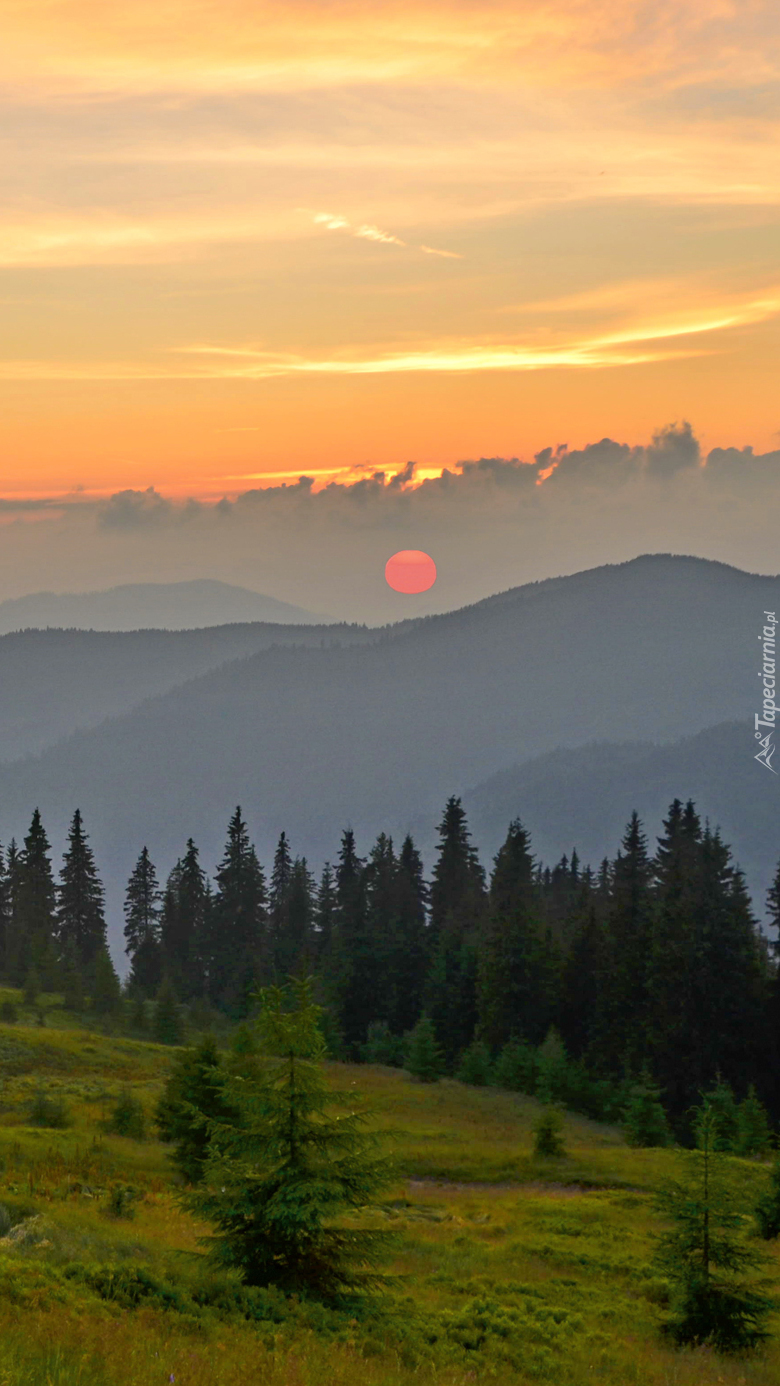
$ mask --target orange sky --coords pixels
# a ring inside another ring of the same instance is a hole
[[[778,257],[780,15],[774,0],[582,0],[386,3],[214,0],[0,0],[0,205],[0,495],[30,495],[154,486],[171,495],[218,496],[304,472],[322,479],[367,465],[398,469],[412,457],[428,475],[464,457],[530,455],[544,445],[580,445],[606,434],[640,443],[669,419],[690,418],[703,445],[776,447],[780,267]]]

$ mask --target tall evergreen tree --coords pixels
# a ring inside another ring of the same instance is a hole
[[[191,837],[187,842],[185,854],[175,865],[167,881],[160,918],[160,937],[163,971],[167,971],[179,995],[187,998],[202,992],[202,978],[198,976],[195,964],[200,942],[204,934],[206,901],[206,877],[200,865],[198,849]]]
[[[93,1011],[98,1016],[109,1017],[117,1013],[121,1005],[121,986],[106,944],[104,942],[98,949],[92,966],[91,1001]]]
[[[210,977],[211,1001],[223,1006],[233,1019],[244,1019],[249,1009],[249,993],[255,985],[263,967],[267,936],[267,896],[264,876],[239,806],[230,820],[224,855],[216,874],[216,891],[212,911]]]
[[[286,833],[282,830],[275,852],[268,893],[268,935],[269,979],[278,985],[284,985],[290,966],[288,933],[290,892],[293,867],[293,861]]]
[[[369,1023],[375,1018],[378,979],[372,958],[367,923],[365,861],[357,855],[354,831],[348,827],[343,833],[335,874],[336,906],[326,977],[330,992],[337,1001],[339,1023],[346,1043],[356,1058],[359,1045],[365,1042]]]
[[[506,839],[495,858],[490,884],[487,921],[483,945],[480,950],[478,980],[479,1032],[492,1048],[502,1048],[514,1033],[538,1046],[556,1017],[556,960],[544,938],[539,898],[529,837],[518,818],[509,825]]]
[[[21,926],[19,906],[19,895],[21,872],[21,854],[13,837],[6,851],[4,879],[3,900],[5,915],[5,936],[6,942],[5,965],[5,975],[10,985],[19,986],[23,983],[25,962],[27,956]]]
[[[563,968],[559,1025],[560,1032],[569,1053],[575,1059],[586,1058],[595,1041],[602,979],[605,969],[603,928],[599,917],[593,891],[584,879],[580,887],[571,941]]]
[[[8,947],[10,931],[8,903],[8,887],[6,871],[5,854],[0,844],[0,978],[5,978],[7,974],[8,958]]]
[[[432,1019],[450,1070],[459,1054],[472,1041],[477,1023],[477,962],[486,901],[485,874],[472,844],[461,800],[453,796],[448,800],[438,829],[441,840],[437,847],[439,858],[434,868],[431,890],[431,930],[432,961],[424,992],[425,1007]]]
[[[155,868],[150,858],[148,850],[144,845],[127,886],[124,908],[125,921],[124,934],[126,941],[125,951],[131,959],[131,987],[149,996],[156,991],[160,984],[162,972],[160,940],[160,913],[161,897]]]
[[[98,875],[93,851],[84,830],[81,811],[77,808],[72,819],[57,892],[56,918],[57,938],[61,951],[69,941],[75,944],[79,961],[85,975],[90,978],[98,951],[106,942],[106,926],[104,910],[105,891]]]
[[[50,858],[50,846],[39,811],[36,807],[26,838],[19,865],[16,905],[20,947],[16,966],[25,976],[31,965],[38,972],[44,990],[57,985],[56,893]]]
[[[644,1036],[647,1006],[648,951],[650,946],[651,888],[653,870],[641,821],[634,810],[624,833],[619,851],[608,875],[609,885],[605,905],[604,961],[593,1056],[604,1070],[615,1075],[627,1068],[639,1073],[646,1060]]]
[[[413,1027],[421,1015],[423,990],[430,959],[430,951],[426,915],[429,890],[425,880],[422,860],[411,836],[406,834],[397,861],[395,884],[396,907],[393,933],[390,942],[390,965],[393,982],[390,997],[388,1023],[393,1034],[401,1035]]]

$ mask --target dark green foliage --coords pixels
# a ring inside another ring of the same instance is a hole
[[[365,1063],[387,1065],[402,1068],[404,1059],[404,1046],[402,1037],[392,1034],[385,1021],[371,1023],[368,1028],[368,1037],[366,1043],[361,1046],[361,1061]]]
[[[121,986],[107,947],[103,943],[99,948],[94,959],[91,1003],[92,1009],[97,1016],[110,1017],[118,1014],[121,1007]]]
[[[38,1026],[45,1027],[45,1014],[44,1010],[39,1007],[36,1012],[36,1022]]]
[[[129,1018],[130,1028],[142,1034],[146,1034],[149,1029],[149,1022],[147,1014],[146,1004],[142,996],[139,994],[134,997],[131,1008]]]
[[[653,868],[648,856],[646,839],[639,816],[634,811],[627,826],[614,863],[603,862],[599,887],[600,907],[604,916],[604,950],[591,1048],[601,1067],[614,1075],[627,1065],[635,1070],[646,1063],[647,968],[653,898],[651,889]]]
[[[562,1133],[563,1129],[563,1121],[561,1113],[555,1106],[549,1105],[543,1108],[534,1125],[534,1155],[541,1157],[563,1157],[566,1153],[565,1144]]]
[[[405,1038],[405,1068],[413,1076],[425,1082],[437,1082],[444,1072],[444,1060],[441,1047],[438,1043],[433,1022],[427,1015],[423,1015],[414,1027]]]
[[[665,1112],[660,1099],[660,1089],[653,1083],[649,1074],[645,1069],[639,1082],[632,1086],[630,1099],[623,1113],[623,1131],[628,1145],[636,1147],[662,1147],[671,1143],[671,1136]]]
[[[174,988],[170,978],[165,975],[157,995],[152,1018],[152,1037],[158,1043],[169,1045],[181,1045],[185,1039],[184,1027]]]
[[[106,946],[106,926],[104,914],[104,890],[97,873],[95,858],[84,829],[80,811],[77,807],[72,820],[57,891],[56,920],[57,939],[61,949],[68,944],[74,944],[79,967],[90,970],[100,949]]]
[[[62,987],[64,1008],[78,1013],[83,1010],[85,1001],[83,976],[77,946],[73,939],[69,939],[64,946],[62,952]]]
[[[66,1128],[72,1123],[66,1105],[62,1099],[49,1097],[40,1086],[36,1091],[29,1108],[29,1120],[31,1125],[48,1128]]]
[[[232,1052],[237,1055],[253,1054],[257,1052],[257,1045],[255,1036],[246,1022],[241,1022],[237,1027],[231,1038],[230,1045]]]
[[[361,1043],[365,1042],[369,1023],[376,1018],[377,973],[371,950],[367,912],[365,862],[357,855],[354,832],[348,828],[343,833],[335,875],[335,906],[326,971],[327,986],[337,1005],[338,1022],[349,1053],[356,1057]]]
[[[760,1236],[766,1240],[776,1239],[780,1234],[780,1159],[776,1159],[771,1172],[770,1187],[757,1203],[755,1210],[755,1215],[758,1223]]]
[[[39,812],[36,807],[29,831],[24,840],[24,849],[19,855],[15,868],[16,880],[14,890],[15,976],[11,979],[17,983],[26,977],[30,968],[35,967],[43,985],[55,979],[48,975],[56,965],[55,935],[56,931],[55,900],[55,888],[50,859],[50,847]]]
[[[0,1005],[0,1021],[7,1024],[13,1024],[18,1022],[18,1014],[16,1005],[12,1001],[5,999]]]
[[[490,1051],[484,1042],[475,1040],[462,1054],[456,1076],[460,1082],[477,1086],[485,1086],[490,1082],[492,1074],[492,1061]]]
[[[513,1036],[501,1050],[495,1062],[493,1074],[493,1081],[497,1087],[533,1095],[536,1089],[537,1073],[536,1051],[525,1041]]]
[[[200,866],[198,850],[191,838],[187,842],[185,856],[175,864],[167,882],[160,914],[159,929],[162,969],[167,972],[179,996],[187,997],[196,994],[203,986],[202,966],[199,957],[206,930],[207,891],[205,874]]]
[[[146,1122],[144,1110],[142,1105],[129,1088],[124,1086],[105,1126],[105,1131],[139,1140],[144,1140],[146,1135]]]
[[[744,1244],[741,1234],[745,1220],[725,1177],[723,1158],[717,1150],[718,1117],[706,1099],[693,1115],[698,1149],[680,1153],[687,1166],[687,1179],[667,1181],[656,1198],[656,1207],[673,1226],[660,1237],[656,1261],[674,1287],[670,1315],[662,1330],[679,1345],[708,1345],[724,1353],[754,1348],[769,1336],[763,1324],[774,1304],[739,1277],[744,1271],[763,1265],[763,1257]]]
[[[263,1064],[254,1077],[231,1075],[226,1082],[226,1095],[239,1106],[243,1120],[240,1127],[214,1121],[207,1122],[211,1137],[203,1185],[180,1195],[183,1206],[218,1226],[218,1235],[199,1240],[209,1246],[209,1258],[214,1264],[239,1268],[248,1285],[276,1285],[285,1292],[335,1302],[342,1294],[382,1287],[387,1280],[374,1269],[392,1234],[326,1225],[343,1210],[363,1208],[392,1177],[390,1164],[374,1154],[376,1138],[362,1130],[366,1114],[353,1110],[332,1118],[327,1109],[354,1100],[328,1091],[322,1069],[324,1045],[318,1024],[318,1008],[312,1001],[312,979],[298,979],[291,983],[293,1010],[284,1010],[290,994],[275,987],[260,992],[261,1009],[257,1024]]]
[[[597,1040],[602,976],[609,969],[603,923],[597,910],[597,900],[588,875],[581,879],[572,900],[568,923],[571,935],[562,969],[561,984],[560,1024],[561,1036],[571,1057],[580,1059],[593,1049]]]
[[[213,1034],[205,1034],[198,1045],[179,1056],[172,1067],[164,1092],[155,1109],[155,1119],[161,1140],[174,1145],[172,1161],[185,1180],[193,1184],[200,1182],[203,1176],[209,1140],[208,1127],[193,1122],[193,1110],[206,1117],[237,1124],[240,1119],[238,1110],[226,1101],[223,1094],[224,1076],[221,1057]]]
[[[736,1151],[743,1156],[763,1156],[771,1147],[771,1133],[766,1109],[757,1097],[755,1086],[751,1084],[747,1095],[738,1108]]]
[[[41,989],[39,976],[36,968],[32,967],[28,971],[25,978],[23,992],[25,1004],[29,1007],[34,1007]]]

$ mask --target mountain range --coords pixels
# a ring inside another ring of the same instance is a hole
[[[194,629],[238,622],[273,622],[289,624],[309,624],[329,620],[298,607],[244,588],[213,580],[200,579],[167,584],[155,583],[120,585],[107,590],[79,593],[38,592],[0,602],[0,634],[31,628],[74,628],[101,631],[127,631],[143,629]]]
[[[164,875],[192,834],[209,869],[220,854],[229,815],[239,802],[266,862],[282,828],[315,868],[336,854],[341,829],[351,823],[365,852],[378,831],[415,832],[431,868],[436,824],[449,794],[463,794],[478,846],[493,853],[512,816],[523,818],[539,854],[549,861],[576,845],[583,861],[614,853],[632,808],[644,811],[653,834],[672,797],[695,797],[701,814],[721,822],[726,840],[736,842],[753,890],[763,889],[777,854],[777,778],[753,761],[752,719],[757,705],[758,642],[764,612],[780,605],[780,580],[685,556],[647,555],[628,562],[515,588],[454,612],[382,627],[237,625],[196,632],[114,634],[44,631],[0,638],[0,839],[23,835],[36,804],[58,850],[74,807],[80,806],[109,888],[109,935],[119,959],[122,887],[144,842]]]

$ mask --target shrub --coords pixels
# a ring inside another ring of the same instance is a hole
[[[534,1155],[544,1157],[559,1157],[565,1155],[566,1151],[562,1134],[563,1126],[562,1116],[559,1110],[552,1106],[548,1106],[543,1109],[534,1126]]]
[[[133,1186],[122,1183],[116,1183],[111,1188],[107,1205],[104,1210],[105,1214],[116,1219],[133,1219],[135,1215],[133,1204],[140,1194]]]
[[[780,1236],[780,1158],[775,1163],[771,1172],[770,1187],[756,1205],[755,1213],[759,1226],[759,1234],[765,1240],[771,1240]]]
[[[146,1133],[146,1122],[144,1110],[142,1105],[129,1088],[124,1087],[105,1126],[106,1131],[129,1137],[136,1140],[144,1140]]]
[[[456,1077],[463,1083],[479,1086],[484,1086],[490,1081],[492,1066],[490,1050],[484,1042],[474,1040],[462,1054]]]
[[[397,1067],[401,1067],[403,1063],[403,1037],[392,1034],[387,1023],[383,1021],[369,1023],[366,1042],[360,1046],[360,1058],[363,1063],[382,1064]]]
[[[438,1043],[433,1022],[427,1015],[423,1015],[412,1030],[406,1035],[405,1054],[405,1067],[408,1072],[422,1081],[429,1082],[438,1081],[444,1070],[444,1060],[441,1048]]]
[[[525,1041],[513,1036],[501,1050],[495,1062],[493,1073],[493,1081],[496,1086],[505,1090],[522,1092],[532,1096],[535,1092],[537,1063],[535,1050]]]
[[[6,999],[0,1005],[0,1019],[3,1023],[12,1024],[17,1023],[18,1019],[18,1014],[16,1006],[11,1000]]]
[[[49,1128],[65,1128],[71,1124],[69,1113],[63,1100],[59,1098],[51,1098],[39,1087],[30,1105],[29,1116],[31,1125]]]

